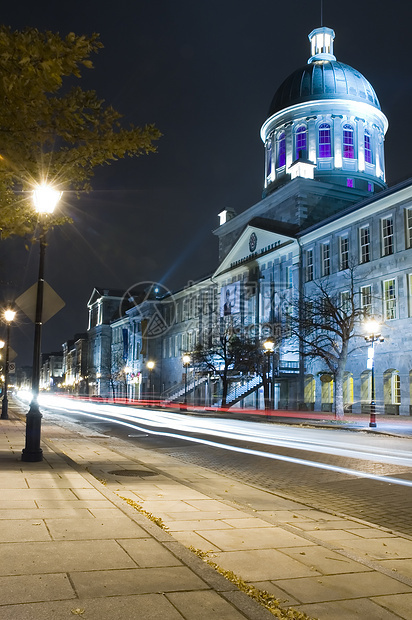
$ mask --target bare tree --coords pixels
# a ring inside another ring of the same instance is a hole
[[[301,344],[301,351],[306,358],[318,358],[324,361],[335,380],[335,413],[337,418],[344,418],[343,383],[347,360],[350,352],[350,341],[358,335],[356,328],[365,317],[365,310],[362,306],[355,282],[355,267],[348,268],[346,286],[339,291],[331,287],[329,282],[322,280],[314,281],[312,291],[304,295],[295,305],[295,317],[292,322],[293,333],[297,336]]]

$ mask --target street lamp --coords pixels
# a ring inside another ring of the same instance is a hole
[[[154,386],[153,381],[152,372],[155,367],[155,362],[153,361],[148,361],[146,365],[149,370],[149,379],[150,385],[152,392],[152,401],[154,401]]]
[[[191,360],[190,356],[188,354],[184,354],[182,358],[182,361],[185,368],[185,393],[184,402],[186,406],[187,404],[187,378],[188,368],[190,364]]]
[[[274,341],[268,338],[263,344],[264,352],[267,356],[267,365],[266,363],[267,371],[267,389],[269,390],[270,385],[270,391],[269,398],[266,399],[265,406],[266,409],[274,408],[274,384],[273,386],[274,378],[274,365],[273,360],[275,345]],[[270,362],[272,356],[272,380],[269,384],[270,374]]]
[[[54,210],[61,197],[62,193],[45,184],[36,187],[33,193],[33,202],[36,210],[40,216],[40,253],[36,300],[33,358],[32,385],[32,399],[29,411],[26,417],[26,440],[25,447],[22,452],[22,461],[31,462],[41,461],[43,458],[43,453],[40,446],[41,430],[41,414],[39,409],[38,400],[40,377],[41,337],[43,312],[44,278],[44,267],[46,244],[46,229],[41,218],[53,213]]]
[[[4,319],[7,325],[6,340],[6,353],[4,373],[4,389],[3,393],[2,406],[1,419],[9,419],[8,412],[8,397],[7,393],[8,387],[9,365],[9,359],[10,337],[10,328],[11,322],[15,319],[16,312],[10,309],[4,311]]]
[[[366,322],[364,326],[367,333],[365,337],[365,341],[371,343],[371,345],[368,349],[368,353],[367,368],[371,370],[371,389],[370,412],[370,418],[369,427],[373,428],[377,426],[376,421],[375,385],[374,362],[374,348],[375,342],[383,342],[384,340],[381,335],[380,330],[380,324],[375,319],[371,318]]]

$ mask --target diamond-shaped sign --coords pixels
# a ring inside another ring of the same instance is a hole
[[[47,282],[44,282],[43,303],[42,323],[45,323],[65,306],[65,302],[60,297]],[[35,322],[36,301],[37,291],[37,282],[15,300],[16,305],[25,313],[32,322]]]

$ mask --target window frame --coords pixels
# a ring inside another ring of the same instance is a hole
[[[295,161],[301,158],[299,154],[302,150],[304,152],[304,156],[306,157],[307,149],[307,126],[304,124],[300,124],[295,131]]]
[[[282,129],[277,136],[276,143],[276,169],[280,169],[286,167],[286,132]]]
[[[321,243],[321,270],[322,276],[329,276],[331,273],[331,261],[330,244],[330,240],[325,242]],[[327,249],[327,254],[325,253]]]
[[[364,147],[365,163],[367,163],[371,165],[373,165],[373,158],[372,141],[372,137],[370,132],[366,129],[365,128],[364,135]]]
[[[306,282],[313,281],[314,277],[314,255],[313,248],[310,248],[305,251],[305,278]],[[309,260],[310,257],[310,262]]]
[[[387,216],[382,217],[380,221],[381,243],[381,257],[388,256],[394,254],[394,223],[392,214]],[[390,225],[384,223],[390,222]]]
[[[405,239],[406,247],[407,249],[412,248],[412,206],[410,207],[406,207],[405,210]]]
[[[342,128],[342,158],[351,160],[355,159],[355,131],[353,126],[349,123],[345,123]]]
[[[360,287],[360,305],[365,317],[369,317],[372,316],[372,285],[365,285]]]
[[[318,154],[319,158],[323,159],[332,158],[332,140],[331,125],[326,122],[319,124],[318,131]],[[325,150],[328,151],[328,155],[321,151]]]
[[[340,272],[349,268],[349,235],[343,235],[339,237],[339,260]],[[346,247],[344,250],[344,245]]]
[[[383,312],[385,321],[390,320],[397,320],[397,282],[396,278],[391,278],[387,280],[384,280],[382,284],[383,288]],[[393,283],[394,284],[390,287],[389,283]]]
[[[371,245],[370,241],[371,237],[370,232],[370,228],[369,224],[359,228],[359,264],[365,264],[371,261]],[[363,243],[362,235],[363,231],[367,232],[367,242]]]

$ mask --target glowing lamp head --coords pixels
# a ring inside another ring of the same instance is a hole
[[[4,315],[5,320],[9,323],[13,321],[15,317],[16,313],[15,311],[11,310],[5,310]]]
[[[130,374],[131,372],[131,368],[127,366],[125,366],[124,369],[124,373],[126,374]]]
[[[188,366],[190,364],[191,360],[190,356],[186,354],[182,357],[183,364],[184,366]]]
[[[153,370],[155,366],[155,362],[153,361],[148,361],[147,363],[147,367],[149,370]]]
[[[54,210],[62,195],[62,192],[56,190],[52,187],[46,184],[42,184],[33,189],[33,201],[35,208],[38,213],[43,213],[50,214],[54,212]]]
[[[274,351],[274,342],[271,340],[267,340],[263,343],[263,347],[265,351],[265,352],[270,353]]]
[[[5,344],[6,343],[2,340],[0,340],[0,349],[4,348]]]
[[[366,333],[370,336],[375,335],[379,335],[380,333],[380,324],[374,319],[369,319],[365,324],[365,329]]]

